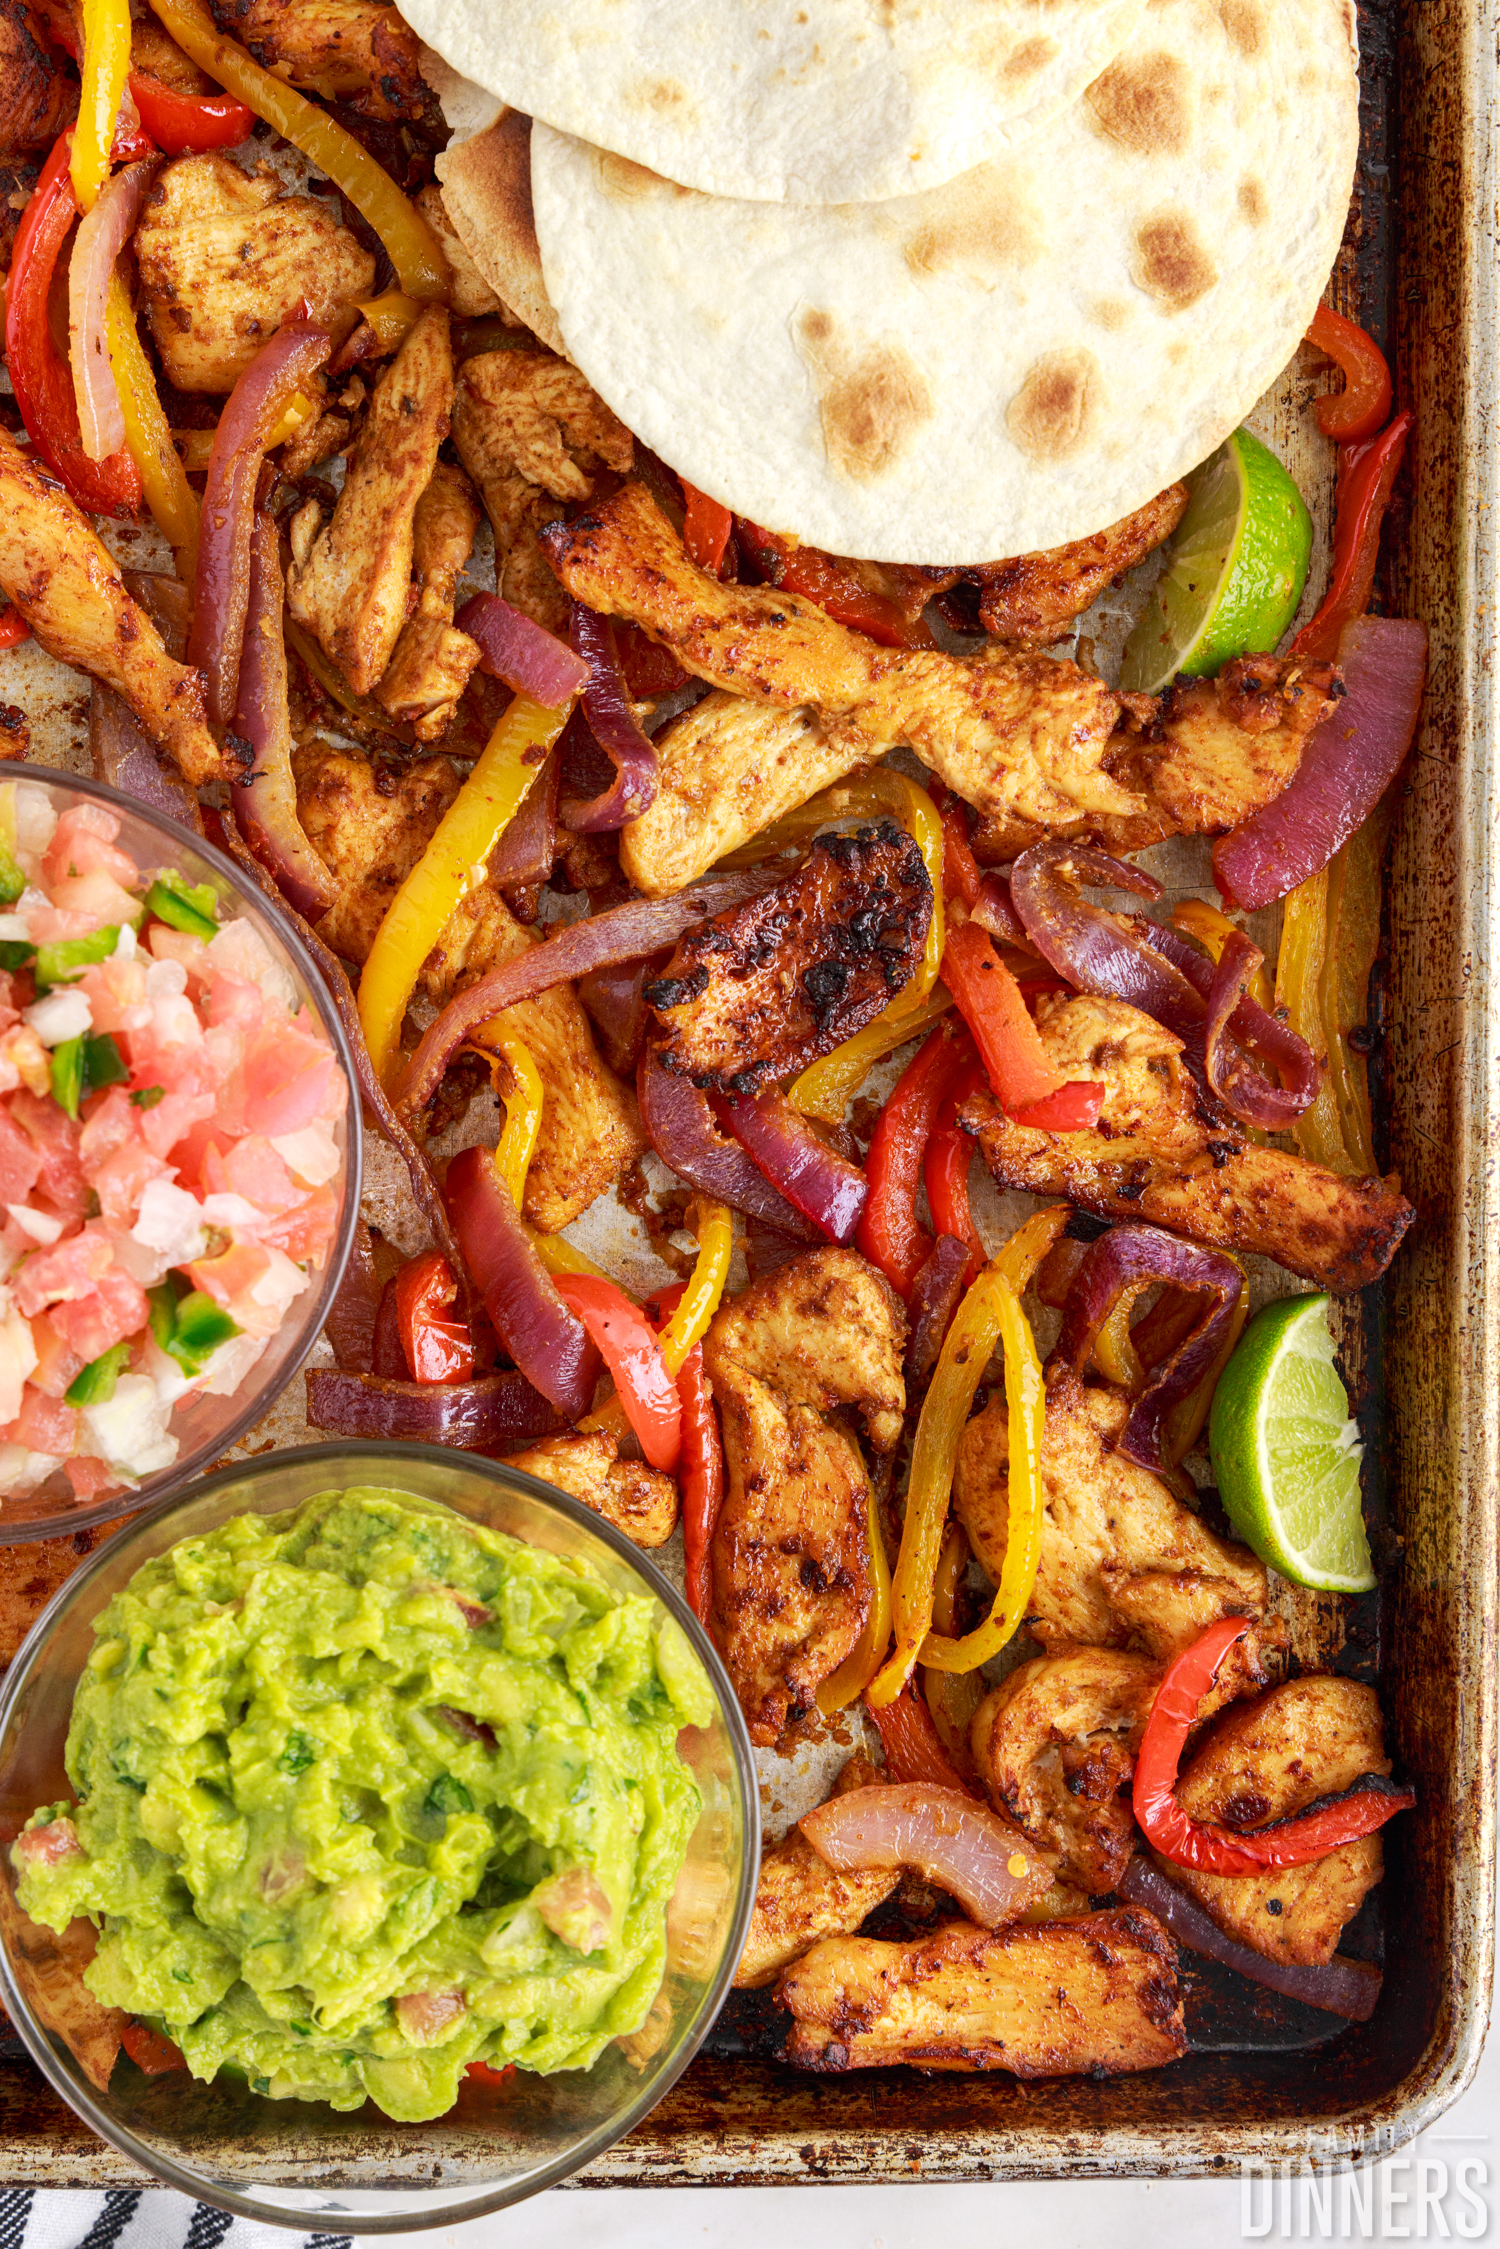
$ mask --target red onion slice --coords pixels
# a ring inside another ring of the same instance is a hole
[[[919,1781],[858,1788],[824,1803],[799,1821],[800,1830],[825,1862],[841,1873],[908,1865],[953,1896],[978,1923],[994,1928],[1014,1920],[1051,1887],[1053,1871],[1014,1822],[964,1793]]]
[[[1055,1354],[1082,1375],[1095,1340],[1125,1288],[1147,1282],[1164,1282],[1188,1294],[1212,1298],[1193,1328],[1164,1361],[1133,1406],[1120,1440],[1121,1453],[1144,1468],[1162,1470],[1161,1437],[1168,1414],[1205,1378],[1222,1349],[1242,1283],[1238,1268],[1228,1256],[1184,1241],[1151,1225],[1129,1223],[1114,1227],[1089,1247],[1068,1296]]]
[[[1337,1955],[1325,1964],[1284,1963],[1271,1960],[1223,1932],[1200,1903],[1145,1856],[1133,1856],[1117,1889],[1123,1898],[1156,1914],[1181,1944],[1232,1969],[1277,1992],[1352,2021],[1364,2022],[1373,2016],[1384,1978],[1380,1969]]]
[[[158,170],[160,158],[130,164],[105,182],[93,206],[79,222],[68,268],[69,353],[83,452],[90,461],[101,461],[120,451],[126,441],[125,421],[109,348],[106,321],[108,297],[117,259],[135,228],[146,189]]]
[[[518,1372],[493,1373],[455,1384],[421,1384],[338,1369],[318,1368],[306,1371],[307,1417],[311,1426],[352,1438],[424,1442],[473,1451],[486,1451],[557,1430],[560,1418],[548,1401]]]
[[[908,1308],[909,1328],[903,1371],[909,1393],[925,1385],[932,1372],[965,1287],[969,1256],[968,1245],[957,1237],[945,1234],[938,1236],[932,1250],[917,1272]]]
[[[574,650],[587,666],[589,684],[583,689],[582,708],[591,732],[617,771],[613,785],[592,800],[565,799],[559,810],[563,824],[575,832],[597,833],[615,830],[644,813],[655,800],[658,784],[658,762],[654,745],[639,725],[630,707],[611,621],[575,602],[571,611],[570,638]]]
[[[723,1098],[711,1104],[773,1188],[830,1240],[845,1246],[853,1238],[869,1194],[865,1172],[829,1146],[777,1090],[758,1095]]]
[[[257,479],[268,440],[291,397],[316,374],[329,355],[332,340],[326,331],[306,321],[286,322],[238,378],[214,433],[203,499],[202,524],[188,662],[205,672],[208,682],[208,716],[213,723],[227,729],[234,723],[242,648],[249,597],[250,562]]]
[[[487,1150],[470,1146],[449,1163],[444,1193],[465,1257],[498,1339],[516,1366],[568,1422],[577,1422],[587,1412],[600,1369],[600,1358],[583,1325],[564,1302],[536,1252],[510,1194]]]
[[[657,1155],[686,1183],[802,1243],[819,1240],[820,1234],[785,1197],[778,1193],[742,1146],[719,1133],[708,1098],[690,1079],[667,1071],[655,1053],[648,1049],[639,1065],[637,1088],[644,1128]]]
[[[587,662],[553,634],[498,596],[481,592],[466,602],[455,617],[455,625],[479,644],[483,669],[546,708],[561,709],[582,690],[590,674]]]
[[[556,852],[559,763],[555,750],[538,769],[538,776],[500,838],[489,860],[488,876],[494,887],[507,891],[544,883],[550,878]]]
[[[1404,761],[1415,735],[1427,670],[1427,627],[1413,620],[1365,617],[1352,620],[1341,634],[1337,659],[1345,686],[1344,698],[1313,732],[1288,787],[1259,813],[1213,845],[1214,877],[1227,903],[1243,909],[1262,907],[1283,896],[1328,864],[1341,845],[1364,822]]]
[[[1287,1025],[1246,996],[1241,996],[1229,1018],[1228,1064],[1234,1095],[1234,1113],[1269,1130],[1284,1130],[1316,1097],[1322,1069],[1310,1047]],[[1219,970],[1205,955],[1169,926],[1143,922],[1139,925],[1148,943],[1183,973],[1209,1008]],[[1237,1042],[1246,1041],[1273,1063],[1284,1082],[1278,1088],[1256,1068]],[[1206,1071],[1206,1020],[1203,1030],[1189,1042],[1189,1058]],[[1218,1068],[1226,1069],[1224,1034],[1220,1034]]]
[[[407,1116],[421,1112],[436,1091],[452,1057],[477,1026],[508,1007],[561,983],[671,947],[685,931],[785,879],[783,874],[755,868],[744,873],[711,879],[664,899],[634,900],[573,924],[497,968],[453,999],[427,1030],[396,1088],[396,1104]]]
[[[970,914],[972,920],[1000,943],[1011,946],[1027,946],[1029,942],[1024,924],[1013,903],[1009,883],[999,873],[991,872],[984,876]]]
[[[312,848],[299,822],[291,758],[293,742],[288,705],[287,663],[283,624],[284,590],[277,528],[268,511],[257,509],[252,529],[249,580],[234,729],[254,750],[253,765],[248,780],[230,786],[235,819],[247,843],[270,872],[280,892],[309,923],[318,920],[333,904],[337,889],[327,868]]]
[[[201,838],[204,824],[196,795],[180,777],[164,768],[150,740],[122,700],[110,689],[97,680],[92,685],[89,714],[89,740],[93,774]]]
[[[383,1292],[375,1267],[371,1232],[363,1217],[357,1219],[348,1262],[325,1323],[325,1332],[340,1371],[369,1374],[375,1367],[375,1330]]]
[[[649,1026],[650,1012],[644,997],[644,985],[658,973],[669,955],[661,951],[638,963],[598,969],[578,981],[578,995],[596,1029],[606,1063],[620,1075],[634,1076]]]

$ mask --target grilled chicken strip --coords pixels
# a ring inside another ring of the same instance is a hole
[[[856,1408],[876,1449],[888,1449],[899,1438],[906,1401],[901,1369],[905,1322],[893,1293],[879,1274],[852,1251],[830,1248],[800,1255],[744,1292],[716,1316],[703,1343],[704,1363],[722,1419],[727,1490],[712,1544],[714,1630],[755,1741],[770,1745],[814,1705],[817,1688],[850,1654],[866,1621],[872,1596],[868,1542],[869,1480],[858,1445],[829,1415],[840,1406]]]
[[[679,942],[661,976],[645,986],[643,994],[663,1027],[650,1042],[667,1068],[724,1094],[746,1094],[785,1081],[869,1023],[909,983],[921,959],[933,910],[932,886],[918,846],[894,820],[820,838],[795,876],[689,932]]]
[[[439,447],[447,435],[454,396],[454,375],[447,308],[425,305],[375,391],[330,522],[319,530],[317,502],[311,502],[291,520],[293,566],[287,581],[288,605],[295,619],[311,630],[357,694],[370,694],[385,673],[407,616],[417,504],[432,480]]]
[[[483,354],[467,361],[459,372],[452,429],[459,456],[481,493],[495,536],[497,592],[551,631],[566,632],[569,602],[538,542],[539,528],[561,516],[565,504],[588,500],[605,471],[626,472],[634,461],[634,439],[570,363],[540,349]]]
[[[388,120],[421,118],[431,101],[419,68],[420,43],[394,7],[374,0],[213,0],[213,12],[221,28],[246,45],[255,57],[287,82],[333,101],[345,101],[367,117]]]
[[[378,775],[362,757],[316,740],[298,750],[294,758],[299,817],[309,841],[338,884],[338,897],[319,927],[327,942],[346,959],[363,963],[391,900],[422,853],[462,782],[449,759],[435,755],[417,760],[396,776]],[[554,1232],[569,1223],[632,1164],[646,1147],[634,1096],[600,1060],[586,1015],[571,985],[564,984],[504,1012],[501,1025],[529,1049],[543,1078],[544,1104],[537,1146],[526,1180],[524,1213],[541,1231]],[[424,967],[421,988],[437,1005],[497,964],[536,940],[515,921],[499,892],[486,882],[460,903]]]
[[[959,1920],[916,1943],[889,1943],[858,1937],[824,1939],[782,1976],[775,1997],[795,2018],[786,2046],[787,2060],[821,2073],[905,2063],[926,2070],[965,2071],[1004,2069],[1023,2079],[1146,2069],[1172,2062],[1185,2050],[1186,2038],[1176,1989],[1176,1945],[1156,1917],[1135,1907],[1043,1924],[1017,1923],[994,1933]]]
[[[238,776],[206,725],[203,675],[171,659],[154,624],[128,591],[116,564],[65,489],[0,429],[0,586],[20,611],[41,646],[60,661],[87,672],[115,691],[192,786]]]
[[[340,221],[337,206],[305,195],[290,195],[269,165],[252,174],[220,151],[179,156],[164,167],[147,197],[134,240],[142,295],[164,368],[175,387],[186,392],[227,394],[268,338],[305,303],[308,318],[324,322],[373,288],[375,259]]]
[[[1297,1814],[1318,1798],[1345,1790],[1367,1775],[1389,1776],[1378,1701],[1372,1688],[1343,1677],[1317,1674],[1288,1681],[1252,1702],[1236,1704],[1224,1714],[1184,1770],[1175,1789],[1179,1803],[1195,1819],[1248,1828]],[[1217,1876],[1160,1862],[1169,1877],[1190,1890],[1225,1932],[1271,1959],[1286,1963],[1324,1963],[1334,1955],[1341,1932],[1382,1873],[1382,1838],[1377,1831],[1303,1865],[1242,1877]]]
[[[1123,519],[1090,537],[1053,549],[1006,559],[967,572],[981,584],[980,617],[986,631],[1009,641],[1040,647],[1056,641],[1113,580],[1141,562],[1174,531],[1188,503],[1188,486],[1178,481]]]
[[[1145,786],[1155,763],[1171,755],[1190,773],[1200,752],[1147,697],[1126,701],[1072,663],[994,648],[964,659],[935,650],[890,649],[836,623],[810,602],[776,588],[723,584],[697,569],[645,487],[634,481],[571,521],[545,526],[541,540],[564,586],[591,607],[630,618],[673,650],[685,667],[712,685],[790,711],[812,705],[831,741],[848,745],[851,767],[903,742],[980,812],[1052,832],[1088,832],[1116,849],[1137,848],[1173,832],[1178,824]],[[1277,792],[1268,784],[1235,807],[1241,820]],[[1298,703],[1310,726],[1328,701],[1307,694]],[[1127,782],[1112,771],[1115,761],[1133,761],[1140,778]],[[1149,721],[1154,731],[1147,745],[1135,729]],[[1287,674],[1312,677],[1313,667],[1292,665]],[[1127,707],[1133,728],[1115,732]]]
[[[1144,1219],[1210,1246],[1267,1255],[1312,1284],[1342,1293],[1363,1287],[1384,1272],[1414,1216],[1411,1204],[1381,1180],[1340,1178],[1296,1155],[1251,1142],[1237,1125],[1216,1118],[1179,1059],[1182,1043],[1148,1016],[1122,1002],[1081,996],[1041,1001],[1037,1022],[1049,1058],[1065,1079],[1095,1079],[1108,1089],[1096,1128],[1060,1135],[1015,1125],[988,1094],[966,1102],[960,1120],[974,1134],[997,1183],[1045,1197],[1060,1197],[1103,1217]]]
[[[418,601],[400,632],[391,661],[376,691],[376,699],[395,721],[409,721],[416,740],[439,740],[453,721],[458,701],[479,661],[479,645],[453,625],[458,578],[470,557],[480,512],[467,478],[458,467],[440,460],[416,505],[413,520],[413,571]]]
[[[1064,1644],[1118,1648],[1141,1646],[1159,1660],[1178,1654],[1218,1617],[1235,1614],[1261,1619],[1267,1604],[1267,1569],[1248,1549],[1217,1538],[1154,1473],[1131,1462],[1116,1448],[1130,1413],[1130,1400],[1112,1388],[1086,1386],[1068,1366],[1054,1361],[1046,1372],[1047,1402],[1041,1461],[1044,1498],[1040,1558],[1027,1629],[1049,1650]],[[998,1584],[1008,1535],[1008,1423],[1003,1395],[997,1394],[963,1431],[954,1488],[955,1509],[981,1565]]]
[[[68,115],[72,87],[42,25],[25,0],[0,0],[0,162],[8,163],[51,146]]]
[[[679,1509],[677,1488],[670,1477],[640,1461],[619,1459],[616,1441],[607,1431],[579,1431],[543,1439],[535,1446],[506,1458],[505,1466],[532,1474],[579,1500],[645,1549],[663,1546],[676,1527]]]
[[[822,1938],[851,1934],[900,1885],[901,1869],[874,1869],[852,1874],[837,1874],[794,1826],[781,1842],[765,1846],[750,1927],[734,1980],[734,1989],[760,1989],[772,1983],[780,1972]],[[845,1764],[830,1794],[834,1797],[881,1782],[883,1774],[858,1753]]]

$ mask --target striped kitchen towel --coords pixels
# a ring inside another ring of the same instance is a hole
[[[351,2249],[350,2237],[317,2232],[302,2236],[229,2214],[165,2189],[96,2191],[0,2190],[0,2249]]]

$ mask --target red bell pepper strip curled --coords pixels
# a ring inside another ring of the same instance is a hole
[[[916,1216],[915,1204],[925,1150],[958,1070],[973,1058],[967,1039],[957,1041],[946,1023],[932,1032],[897,1081],[877,1121],[866,1163],[869,1193],[856,1236],[857,1247],[885,1276],[903,1298],[907,1298],[933,1243]]]
[[[939,1127],[930,1138],[924,1160],[924,1180],[933,1221],[939,1235],[952,1235],[967,1246],[969,1253],[963,1285],[971,1285],[988,1260],[974,1222],[969,1196],[969,1176],[975,1145],[973,1138],[954,1122]]]
[[[1063,1131],[1097,1120],[1104,1088],[1091,1085],[1055,1112],[1059,1121],[1053,1123],[1050,1105],[1043,1117],[1031,1113],[1071,1089],[1052,1066],[1015,977],[1001,960],[989,935],[972,921],[949,931],[940,972],[975,1040],[995,1096],[1010,1116]],[[1076,1114],[1076,1123],[1060,1121]]]
[[[657,1336],[641,1309],[612,1282],[584,1274],[560,1273],[553,1276],[555,1288],[588,1331],[615,1382],[620,1401],[650,1465],[668,1473],[676,1472],[681,1450],[682,1418],[679,1391],[665,1364]]]
[[[476,1362],[472,1336],[467,1324],[444,1316],[457,1300],[457,1283],[449,1262],[436,1250],[412,1258],[397,1277],[393,1289],[399,1337],[408,1377],[417,1383],[442,1384],[468,1380],[474,1375]]]
[[[715,576],[719,574],[732,529],[732,511],[710,498],[684,479],[683,486],[685,501],[684,541],[690,560],[699,568]]]
[[[1341,447],[1337,487],[1333,567],[1328,591],[1317,613],[1292,642],[1291,656],[1335,660],[1343,628],[1368,608],[1378,556],[1381,529],[1415,416],[1404,409],[1379,436],[1364,443]]]
[[[0,650],[16,646],[30,637],[30,627],[20,613],[12,604],[6,603],[0,610]]]
[[[22,418],[42,461],[86,512],[111,518],[139,513],[144,492],[136,463],[124,448],[95,463],[84,452],[71,368],[53,341],[48,316],[48,301],[61,250],[78,211],[69,169],[72,137],[70,128],[54,144],[18,225],[6,299],[5,360]],[[117,140],[115,155],[126,152]]]
[[[910,1680],[889,1704],[879,1708],[867,1702],[865,1707],[880,1734],[885,1753],[887,1776],[894,1781],[924,1783],[958,1790],[970,1796],[975,1792],[953,1767],[926,1702]]]
[[[1106,1087],[1101,1081],[1069,1081],[1054,1094],[1013,1113],[1013,1121],[1027,1128],[1066,1132],[1088,1129],[1097,1124],[1104,1102]]]
[[[1241,1832],[1192,1819],[1178,1804],[1174,1792],[1183,1749],[1201,1700],[1211,1686],[1226,1652],[1250,1628],[1248,1618],[1228,1617],[1213,1624],[1168,1667],[1157,1693],[1136,1760],[1133,1783],[1133,1816],[1157,1852],[1173,1864],[1234,1878],[1304,1864],[1378,1829],[1395,1814],[1415,1806],[1415,1790],[1359,1785],[1333,1804],[1260,1830]]]
[[[121,2032],[121,2045],[128,2056],[146,2075],[154,2076],[188,2069],[185,2057],[175,2045],[145,2022],[132,2019]]]
[[[703,1367],[701,1343],[693,1345],[675,1377],[682,1406],[682,1447],[678,1469],[685,1564],[684,1583],[688,1603],[702,1624],[709,1624],[712,1600],[711,1543],[722,1504],[724,1480],[723,1450],[717,1415]],[[666,1324],[686,1293],[686,1283],[677,1283],[663,1290],[650,1301],[660,1326]]]
[[[170,155],[239,145],[252,134],[257,119],[253,110],[227,93],[201,96],[183,91],[145,73],[132,71],[128,83],[144,130],[160,150]]]
[[[775,586],[811,601],[835,621],[860,631],[886,647],[933,647],[932,633],[922,617],[909,623],[898,602],[863,586],[853,567],[815,548],[801,547],[780,538],[747,521],[742,525],[755,551],[757,560]]]
[[[1364,329],[1327,305],[1320,305],[1307,332],[1307,340],[1334,360],[1345,377],[1342,391],[1329,393],[1317,402],[1317,417],[1322,434],[1341,443],[1362,441],[1371,437],[1383,427],[1391,410],[1392,389],[1388,366],[1383,353]]]
[[[978,897],[983,877],[970,845],[963,800],[950,794],[945,796],[940,809],[943,832],[945,894],[950,900],[956,899],[971,911]]]

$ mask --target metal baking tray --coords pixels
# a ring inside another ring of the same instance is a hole
[[[1492,0],[1361,0],[1362,152],[1357,198],[1333,293],[1388,345],[1400,396],[1418,408],[1407,505],[1391,528],[1383,604],[1428,622],[1433,658],[1421,736],[1401,794],[1392,847],[1379,1092],[1390,1152],[1419,1216],[1387,1282],[1345,1308],[1342,1348],[1370,1437],[1377,1540],[1401,1559],[1347,1619],[1307,1598],[1292,1604],[1298,1650],[1378,1680],[1393,1758],[1420,1788],[1420,1815],[1389,1828],[1378,1911],[1350,1932],[1353,1949],[1386,1957],[1386,1989],[1371,2023],[1342,2029],[1183,1958],[1192,2051],[1171,2069],[1100,2081],[874,2072],[808,2077],[765,2058],[756,2008],[733,2003],[697,2062],[651,2117],[570,2185],[762,2184],[1233,2173],[1242,2158],[1333,2165],[1384,2155],[1433,2122],[1474,2074],[1488,2017],[1494,1951],[1497,1691],[1497,1407],[1500,1396],[1500,1008],[1489,987],[1497,915],[1495,855],[1497,434],[1496,23]],[[0,2052],[0,2122],[7,2184],[92,2187],[141,2183],[141,2175],[73,2118],[26,2060]],[[441,2125],[399,2128],[350,2122],[341,2162],[368,2181],[421,2169],[458,2177]],[[1271,428],[1326,528],[1328,449],[1306,445],[1307,380],[1294,368],[1266,405]],[[245,1447],[303,1441],[298,1398],[286,1398]],[[213,2150],[226,2175],[255,2170],[253,2148]]]

